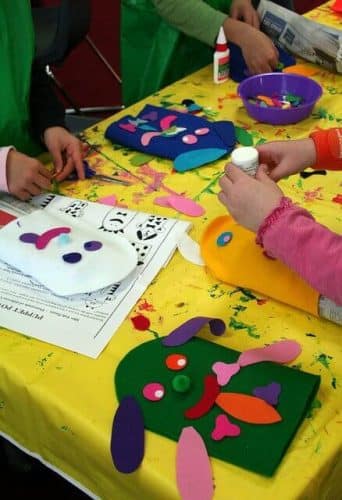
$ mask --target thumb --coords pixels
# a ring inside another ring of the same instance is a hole
[[[55,168],[55,172],[58,173],[62,171],[63,169],[64,164],[63,163],[62,153],[59,147],[57,146],[51,146],[49,150],[52,157],[54,166]]]
[[[262,163],[259,167],[255,176],[255,178],[259,181],[263,183],[267,183],[272,182],[269,177],[269,173],[267,165],[263,164]]]

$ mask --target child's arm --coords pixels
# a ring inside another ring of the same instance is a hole
[[[310,136],[314,142],[316,151],[316,161],[312,168],[322,168],[330,170],[342,170],[342,128],[331,128],[333,129],[314,131]]]
[[[342,128],[333,128],[335,129],[322,130],[311,133],[310,138],[290,141],[275,141],[267,143],[257,147],[259,155],[260,164],[267,165],[270,179],[277,181],[283,178],[297,173],[309,167],[314,168],[323,168],[335,170],[342,170]]]
[[[65,110],[54,91],[52,84],[44,68],[34,63],[32,67],[31,87],[30,98],[30,112],[32,132],[37,141],[42,141],[44,132],[47,129],[51,127],[65,127]]]
[[[342,305],[342,237],[315,221],[309,212],[295,205],[288,198],[282,198],[280,203],[264,221],[259,228],[257,235],[257,242],[262,245],[267,254],[280,260],[296,272],[321,294],[331,299],[338,305]]]
[[[250,73],[254,74],[266,72],[271,72],[276,66],[278,62],[278,53],[270,38],[260,31],[251,25],[229,17],[229,10],[234,1],[228,2],[224,12],[219,11],[201,0],[152,0],[155,7],[160,16],[177,29],[185,34],[202,42],[210,46],[214,47],[220,27],[223,26],[227,40],[237,44],[241,49]],[[254,47],[258,47],[257,52]]]
[[[1,147],[0,150],[0,192],[8,192],[7,175],[7,159],[9,151],[12,149],[12,146],[9,146],[5,147]]]
[[[265,250],[267,254],[282,261],[295,271],[315,289],[338,304],[342,306],[342,237],[334,233],[314,220],[309,212],[296,206],[288,199],[284,197],[278,185],[267,176],[264,169],[260,168],[255,179],[231,164],[226,167],[226,174],[221,178],[219,183],[222,190],[219,194],[219,199],[227,208],[236,221],[248,229],[257,233],[257,241]]]
[[[51,174],[40,161],[16,151],[12,146],[0,148],[0,191],[8,192],[22,200],[27,200],[33,196],[40,194],[44,190],[49,190],[51,187]]]
[[[227,2],[226,12],[219,11],[208,4],[201,0],[151,0],[160,16],[177,29],[187,35],[213,47],[215,46],[216,39],[220,28],[223,24],[228,15],[231,2]]]

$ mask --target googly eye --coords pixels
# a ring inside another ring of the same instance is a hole
[[[165,393],[165,390],[163,385],[159,383],[155,382],[148,384],[144,386],[143,391],[143,395],[147,400],[155,402],[160,400],[164,397]]]
[[[167,367],[171,370],[178,371],[184,369],[187,365],[187,359],[185,355],[179,354],[175,353],[177,354],[172,354],[168,356],[165,360],[165,363]]]

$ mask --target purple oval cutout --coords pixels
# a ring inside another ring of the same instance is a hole
[[[80,253],[76,252],[70,252],[72,253],[64,254],[63,257],[62,257],[65,262],[73,264],[78,262],[82,259],[82,255]]]
[[[102,246],[102,243],[98,241],[89,241],[85,243],[84,244],[84,249],[88,251],[95,251],[99,250]]]
[[[117,470],[123,473],[130,473],[135,471],[143,460],[145,443],[144,440],[144,420],[141,408],[137,400],[131,396],[127,396],[122,399],[114,417],[112,429],[111,441],[110,446],[113,463]]]
[[[39,236],[38,234],[34,233],[23,233],[19,238],[21,242],[35,244]]]

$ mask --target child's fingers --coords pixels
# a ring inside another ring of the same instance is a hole
[[[31,194],[29,195],[35,196],[41,194],[42,191],[40,187],[34,183],[30,183],[26,188],[26,190]]]
[[[51,187],[51,183],[50,178],[46,178],[48,177],[41,175],[39,172],[34,179],[35,184],[41,188],[42,189],[49,190]]]
[[[224,192],[228,191],[231,187],[232,185],[232,181],[226,176],[228,175],[225,175],[221,177],[219,181],[219,185]]]
[[[68,177],[74,169],[74,163],[72,158],[70,157],[69,157],[66,162],[62,171],[57,174],[56,179],[58,182],[62,181]]]
[[[227,197],[223,191],[221,191],[220,193],[219,191],[218,198],[219,200],[223,205],[227,206],[228,202],[228,198]]]
[[[226,177],[233,183],[236,182],[240,179],[244,178],[247,174],[246,174],[240,169],[231,163],[225,166]]]
[[[39,174],[44,177],[44,178],[49,180],[53,178],[55,176],[42,164],[40,164],[38,170]]]
[[[255,178],[259,181],[266,183],[272,182],[273,184],[273,181],[271,181],[268,174],[268,170],[267,165],[261,164],[263,165],[260,165],[256,173]]]
[[[15,194],[20,200],[25,201],[29,200],[31,198],[31,194],[26,190],[24,189],[22,189],[17,192],[12,193]]]

